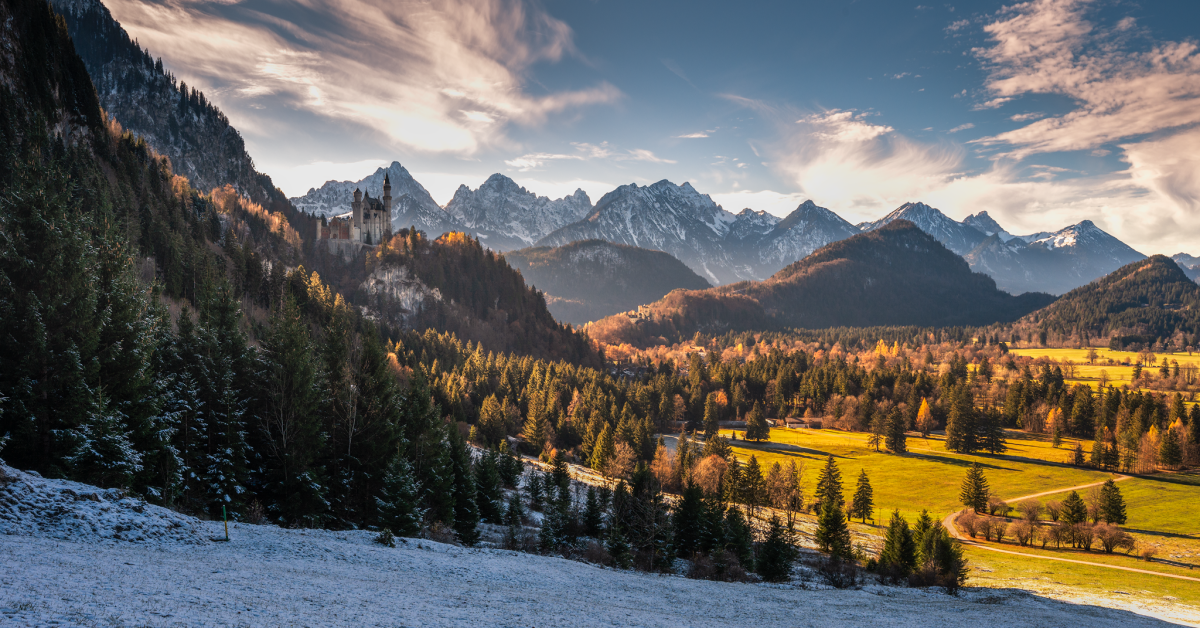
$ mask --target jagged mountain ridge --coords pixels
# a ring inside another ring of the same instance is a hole
[[[584,240],[554,248],[533,247],[505,253],[505,259],[524,276],[526,283],[545,292],[548,307],[558,320],[579,325],[656,301],[675,289],[697,290],[712,287],[709,283],[676,258],[662,251],[645,249],[598,240]]]
[[[792,261],[800,259],[824,245],[856,234],[856,228],[832,212],[807,201],[782,220],[766,212],[746,209],[735,215],[715,203],[708,195],[700,194],[688,183],[677,185],[664,180],[644,187],[633,184],[619,187],[602,198],[586,218],[552,233],[537,242],[538,246],[561,246],[580,239],[597,239],[670,253],[712,283],[718,285],[734,281],[765,278]]]
[[[1012,321],[1055,300],[1049,295],[1036,293],[1013,296],[997,289],[995,282],[985,274],[972,272],[964,260],[914,224],[901,218],[881,227],[826,246],[763,281],[746,281],[701,291],[676,291],[631,315],[615,315],[587,327],[591,336],[608,344],[627,343],[644,346],[657,343],[659,338],[681,340],[698,331],[709,333],[793,327],[813,329],[841,326],[863,327],[901,325],[932,326],[979,325]]]
[[[1090,221],[1086,220],[1053,233],[1044,234],[1028,243],[1020,236],[1005,242],[995,235],[989,237],[964,256],[974,269],[991,275],[1002,288],[1013,292],[1034,291],[1062,294],[1106,275],[1132,262],[1146,258],[1142,254],[1097,227]]]
[[[921,202],[910,202],[902,205],[879,220],[858,224],[861,231],[868,232],[878,229],[894,221],[903,219],[913,223],[923,231],[936,239],[952,251],[960,255],[966,255],[986,238],[986,234],[976,227],[955,221],[937,209]]]
[[[279,210],[288,210],[286,198],[273,184],[270,177],[256,171],[253,161],[246,151],[243,139],[224,114],[199,92],[174,79],[163,67],[161,59],[156,60],[132,40],[100,0],[52,0],[51,5],[63,16],[77,52],[86,66],[102,108],[126,129],[143,138],[152,149],[170,159],[175,172],[188,178],[194,188],[205,191],[228,184],[257,203]]]
[[[458,226],[479,237],[492,250],[503,251],[527,247],[560,228],[584,218],[592,209],[591,201],[583,190],[577,189],[572,195],[554,200],[530,192],[507,176],[497,173],[490,177],[474,191],[462,184],[444,209]]]
[[[317,216],[332,217],[350,212],[355,188],[375,198],[382,198],[384,177],[389,178],[393,200],[392,215],[393,232],[397,232],[403,228],[414,226],[435,238],[448,231],[459,230],[457,225],[446,211],[439,206],[424,187],[396,160],[386,167],[379,167],[373,173],[358,181],[327,181],[319,188],[310,188],[306,195],[289,199],[298,210]]]

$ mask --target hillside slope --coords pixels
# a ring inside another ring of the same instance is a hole
[[[1200,287],[1171,259],[1160,254],[1128,264],[1100,279],[1069,292],[1052,305],[1021,320],[1020,325],[1066,334],[1084,332],[1093,337],[1110,337],[1113,346],[1120,348],[1136,343],[1142,345],[1169,341],[1180,347],[1194,345],[1200,332]]]
[[[544,291],[550,311],[560,320],[578,325],[656,301],[675,289],[706,289],[711,285],[678,260],[666,253],[596,240],[585,240],[554,248],[546,247],[525,248],[505,254],[505,259],[524,276],[526,283]]]
[[[1031,293],[1015,297],[997,289],[994,281],[985,275],[971,272],[965,261],[908,220],[896,220],[877,229],[829,245],[761,282],[741,282],[705,291],[677,292],[641,311],[634,319],[617,315],[588,327],[594,337],[608,343],[623,342],[645,344],[659,337],[678,340],[697,331],[752,330],[783,327],[818,328],[841,326],[878,326],[901,325],[932,326],[980,325],[1014,320],[1054,300],[1050,295]]]
[[[421,539],[398,539],[395,549],[374,543],[375,532],[306,530],[230,523],[228,544],[206,540],[225,537],[222,523],[185,517],[127,499],[114,503],[105,492],[62,481],[43,480],[0,466],[0,476],[42,494],[62,493],[58,513],[68,520],[81,520],[115,536],[65,534],[0,518],[5,550],[0,559],[6,577],[0,619],[4,625],[127,625],[150,626],[192,625],[447,626],[691,626],[708,627],[794,625],[798,607],[814,625],[848,628],[882,624],[917,628],[932,625],[993,626],[999,613],[1011,627],[1085,624],[1129,628],[1161,626],[1163,622],[1125,610],[1107,609],[1067,589],[1054,595],[1064,602],[1010,589],[965,588],[955,597],[931,590],[867,585],[861,590],[837,590],[798,580],[780,585],[725,583],[606,568],[560,558],[496,549],[458,547]],[[200,542],[139,533],[161,527],[160,522],[176,523],[176,537],[196,529]],[[1156,599],[1149,609],[1173,617],[1176,609]],[[27,503],[20,497],[0,501],[20,511]],[[1138,612],[1148,612],[1142,598],[1135,597]],[[120,518],[104,514],[110,507]]]

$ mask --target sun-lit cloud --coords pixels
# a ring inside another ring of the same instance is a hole
[[[597,160],[630,161],[665,164],[675,164],[677,161],[659,157],[649,150],[643,149],[632,149],[622,150],[614,148],[607,141],[598,144],[571,142],[572,147],[577,151],[573,153],[529,153],[510,159],[505,160],[505,164],[522,172],[541,168],[549,162],[560,161],[578,161]]]
[[[709,137],[708,133],[704,132],[697,132],[693,133],[675,136],[676,139],[694,139],[705,138]]]
[[[956,133],[965,130],[971,129],[976,126],[972,123],[966,123],[950,129],[946,132],[951,133]]]
[[[984,86],[992,98],[982,105],[998,107],[1032,93],[1069,96],[1075,107],[1062,115],[1016,114],[1009,117],[1023,126],[975,141],[1000,150],[995,159],[1019,161],[1034,155],[1070,151],[1087,151],[1094,157],[1106,157],[1116,144],[1129,169],[1100,177],[1085,177],[1074,185],[1091,186],[1098,182],[1102,197],[1093,204],[1108,208],[1109,223],[1128,241],[1154,247],[1169,246],[1184,247],[1200,229],[1200,158],[1195,155],[1200,142],[1200,49],[1194,41],[1172,42],[1153,41],[1129,16],[1106,28],[1088,18],[1096,3],[1091,0],[1037,0],[1004,8],[984,29],[991,45],[974,50],[990,74]],[[1043,168],[1033,176],[1046,184],[1058,173]]]
[[[382,134],[396,144],[420,151],[470,155],[486,147],[506,144],[508,125],[537,126],[554,114],[619,100],[622,92],[605,81],[576,90],[527,90],[525,74],[534,63],[559,61],[576,54],[571,27],[525,0],[335,0],[319,3],[253,2],[249,0],[111,0],[105,3],[131,35],[163,58],[188,84],[203,88],[245,133],[270,127],[273,112],[288,108]]]

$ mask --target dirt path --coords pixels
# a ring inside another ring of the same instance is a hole
[[[961,512],[955,512],[946,516],[942,523],[949,533],[964,544],[988,551],[1037,559],[1071,563],[1165,577],[1196,582],[1200,582],[1200,577],[1192,577],[1136,568],[1057,557],[1040,555],[1002,549],[980,543],[960,533],[955,523],[955,519]],[[1006,501],[1012,503],[1068,491],[1085,489],[1104,484],[1106,482],[1097,482],[1068,488],[1062,488],[1035,494],[1018,497]],[[1132,476],[1121,475],[1113,479],[1117,482],[1133,479]]]

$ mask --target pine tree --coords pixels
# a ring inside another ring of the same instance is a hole
[[[479,539],[478,525],[480,516],[476,500],[476,485],[469,452],[466,445],[458,431],[452,424],[445,427],[449,433],[449,448],[452,465],[453,481],[452,493],[454,501],[453,512],[453,527],[461,543],[468,546],[474,545]]]
[[[770,429],[767,423],[760,403],[756,401],[747,416],[747,427],[745,435],[746,439],[758,441],[770,439]]]
[[[1088,515],[1086,504],[1076,491],[1072,491],[1063,501],[1062,506],[1062,513],[1059,519],[1066,525],[1071,525],[1086,522]]]
[[[1072,457],[1072,463],[1076,466],[1084,467],[1085,461],[1085,456],[1082,444],[1082,442],[1077,441],[1073,450]]]
[[[756,457],[752,455],[748,461],[742,473],[741,492],[742,500],[751,510],[752,515],[756,508],[764,502],[766,488],[764,476]]]
[[[836,500],[840,506],[844,501],[843,489],[840,472],[831,453],[819,475],[816,490],[814,495],[818,508],[822,508],[828,501]]]
[[[850,533],[840,500],[836,499],[828,499],[822,503],[818,518],[815,539],[818,547],[836,560],[849,560],[853,557]]]
[[[882,571],[895,579],[907,577],[917,565],[916,549],[917,545],[913,533],[908,524],[901,516],[898,510],[894,510],[885,536],[884,545],[879,558],[879,564]]]
[[[717,436],[719,432],[719,407],[716,401],[716,393],[710,393],[705,400],[703,420],[703,429],[706,440],[710,440]]]
[[[735,556],[742,567],[748,570],[754,570],[753,543],[752,532],[741,510],[735,506],[729,506],[725,514],[725,548]]]
[[[509,498],[503,521],[504,525],[514,532],[523,525],[525,516],[523,504],[521,500],[519,492],[513,491]]]
[[[870,484],[865,468],[860,471],[857,482],[857,486],[852,501],[849,513],[850,517],[857,517],[861,519],[864,524],[867,517],[871,516],[874,508],[873,497],[873,490]]]
[[[272,319],[271,328],[263,344],[265,357],[263,378],[266,382],[267,400],[264,416],[265,453],[269,456],[271,506],[284,522],[312,526],[320,525],[327,513],[325,474],[319,458],[326,442],[317,411],[320,372],[314,358],[307,324],[295,302],[289,296]]]
[[[522,434],[527,452],[535,456],[541,453],[544,449],[549,431],[549,423],[545,414],[541,412],[531,413],[527,419]]]
[[[690,483],[683,491],[681,498],[673,513],[673,528],[674,532],[673,545],[675,555],[684,558],[689,558],[699,550],[702,538],[704,513],[703,492],[699,487]]]
[[[614,438],[610,426],[605,424],[598,438],[589,461],[589,466],[593,469],[603,474],[615,451],[615,447]]]
[[[757,572],[765,582],[786,582],[790,577],[792,564],[796,556],[796,550],[790,533],[777,516],[773,515],[768,523],[768,531],[758,553],[757,564]]]
[[[916,564],[920,565],[930,558],[929,554],[925,552],[926,540],[934,528],[935,523],[926,509],[923,509],[916,522],[913,528],[913,536],[916,549]]]
[[[1003,416],[999,409],[988,406],[982,414],[983,428],[981,433],[983,449],[994,455],[1007,451],[1007,443],[1002,423]]]
[[[1162,465],[1169,468],[1177,468],[1182,462],[1182,450],[1177,429],[1169,428],[1163,431],[1159,452],[1159,458]]]
[[[742,467],[736,457],[730,460],[723,475],[721,484],[722,496],[725,502],[730,503],[743,502],[743,478]]]
[[[955,388],[952,394],[952,401],[946,427],[946,448],[959,453],[972,454],[978,449],[977,438],[976,414],[971,397],[969,388],[965,382]]]
[[[868,446],[879,452],[882,444],[883,445],[888,432],[888,418],[886,414],[879,412],[875,412],[872,417],[869,426]]]
[[[584,531],[588,536],[599,538],[603,527],[603,510],[594,487],[589,486],[586,496],[585,508],[583,518]]]
[[[906,452],[906,419],[899,408],[893,408],[888,414],[886,429],[887,430],[886,447],[891,453],[897,454]]]
[[[476,488],[476,501],[481,519],[487,523],[500,524],[503,516],[503,496],[495,451],[488,450],[482,453],[474,465]]]
[[[1124,501],[1119,489],[1116,485],[1114,480],[1108,479],[1101,488],[1101,501],[1100,508],[1103,519],[1108,523],[1116,525],[1124,525],[1127,520],[1126,509]]]
[[[977,513],[985,512],[987,508],[990,489],[982,468],[978,462],[973,462],[964,479],[960,491],[960,502],[965,506],[972,509]]]
[[[388,467],[381,492],[376,501],[380,525],[398,536],[415,536],[419,531],[425,510],[418,505],[420,490],[414,479],[411,465],[404,458],[397,456]]]

